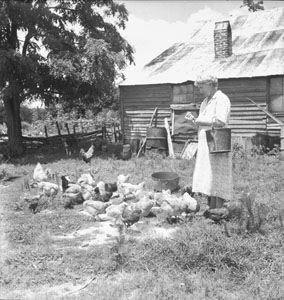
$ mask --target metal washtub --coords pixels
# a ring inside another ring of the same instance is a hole
[[[172,191],[174,191],[178,189],[179,187],[179,180],[180,178],[178,174],[173,172],[170,172],[163,171],[159,172],[156,172],[151,175],[152,179],[155,183],[154,190],[157,191],[167,190],[169,189]]]

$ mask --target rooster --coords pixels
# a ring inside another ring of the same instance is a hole
[[[79,154],[82,159],[85,163],[90,163],[91,160],[94,155],[95,149],[95,145],[92,144],[86,153],[82,147],[80,150]]]

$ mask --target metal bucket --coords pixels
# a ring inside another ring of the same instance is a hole
[[[231,129],[227,128],[212,128],[214,129],[206,130],[206,137],[208,146],[210,153],[229,152],[231,151]]]
[[[174,191],[178,189],[179,187],[179,177],[177,173],[171,172],[165,172],[161,171],[163,172],[156,172],[151,175],[152,178],[155,182],[154,190],[157,191],[167,190],[169,189],[172,191]]]
[[[150,149],[154,148],[162,150],[166,150],[168,149],[167,138],[167,132],[165,128],[163,127],[149,127],[151,128],[147,128],[147,132],[146,149]]]

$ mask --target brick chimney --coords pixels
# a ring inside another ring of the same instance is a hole
[[[214,34],[214,40],[215,58],[224,58],[228,57],[232,55],[232,35],[230,23],[229,21],[220,21],[222,22],[217,22],[215,23]]]

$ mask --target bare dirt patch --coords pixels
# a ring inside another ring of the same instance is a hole
[[[67,210],[45,209],[36,214],[26,211],[17,211],[11,213],[20,220],[19,227],[24,226],[27,235],[23,236],[18,232],[12,232],[8,220],[8,211],[13,209],[13,202],[21,196],[21,179],[7,186],[0,187],[1,191],[0,211],[1,221],[0,241],[1,243],[1,264],[3,265],[6,259],[11,260],[10,264],[23,264],[18,271],[24,274],[16,280],[24,280],[18,287],[15,283],[10,289],[9,285],[1,287],[0,299],[57,299],[63,297],[67,298],[72,295],[76,295],[77,291],[85,286],[91,279],[93,275],[88,271],[83,276],[79,276],[73,269],[69,270],[63,264],[64,269],[56,272],[62,272],[69,280],[62,280],[66,282],[57,282],[51,281],[49,284],[41,283],[40,279],[37,284],[31,282],[35,276],[43,277],[51,275],[49,269],[46,269],[46,264],[54,264],[54,268],[61,268],[60,261],[52,252],[48,253],[49,249],[60,255],[66,256],[70,253],[77,253],[79,258],[81,252],[83,256],[88,257],[88,253],[96,253],[98,247],[104,247],[108,249],[116,244],[120,234],[118,228],[110,222],[98,222],[90,221],[88,217],[82,212],[82,208],[78,207],[73,210]],[[140,240],[155,238],[166,238],[170,237],[174,234],[176,229],[172,226],[167,228],[160,225],[156,218],[145,218],[129,228],[124,233],[127,240],[132,238]],[[21,252],[21,247],[26,248],[25,243],[29,244],[39,233],[45,237],[39,243],[46,243],[46,247],[43,245],[35,245],[32,253],[26,257],[27,252]],[[7,233],[15,239],[18,243],[14,249],[9,246]],[[82,268],[86,267],[87,271],[90,266],[84,266],[85,261],[77,266]],[[2,282],[11,281],[15,280],[11,278],[7,280],[3,278]],[[42,228],[36,229],[39,223],[42,223]],[[76,262],[69,261],[71,264]]]

